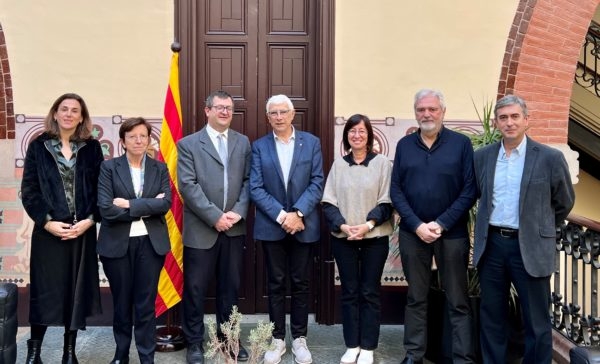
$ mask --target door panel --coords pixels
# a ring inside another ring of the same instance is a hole
[[[227,1],[217,0],[210,0],[206,2],[207,10],[205,13],[207,16],[207,23],[206,33],[219,33],[228,32],[247,33],[244,27],[246,18],[246,14],[245,9],[246,5],[246,1],[234,0]]]
[[[287,95],[293,101],[296,113],[293,123],[297,129],[316,133],[309,126],[315,117],[314,109],[309,108],[309,99],[314,92],[309,90],[314,87],[314,81],[309,78],[309,65],[315,63],[308,58],[311,53],[309,49],[314,48],[307,21],[309,12],[315,9],[309,7],[309,0],[261,0],[259,5],[258,44],[258,68],[259,96],[256,102],[263,105],[262,114],[257,116],[265,121],[259,137],[271,131],[267,126],[264,110],[265,101],[272,95],[281,94]],[[262,274],[262,279],[257,276],[257,291],[262,293],[256,297],[256,309],[261,312],[268,312],[268,302],[266,288],[266,271],[260,272],[257,268],[257,275]],[[314,263],[312,271],[311,282],[317,282],[318,265]],[[258,261],[263,261],[261,247],[256,250]],[[311,286],[311,302],[316,303],[315,293]],[[289,309],[289,297],[286,303]],[[314,312],[316,308],[312,307],[310,311]]]
[[[333,50],[326,52],[317,48],[317,44],[333,44],[333,0],[178,0],[176,4],[176,31],[182,45],[180,70],[182,110],[185,135],[198,130],[205,125],[204,100],[211,91],[221,89],[230,93],[234,99],[235,107],[232,128],[247,135],[252,142],[270,131],[265,115],[265,101],[273,94],[286,94],[291,98],[296,109],[294,124],[298,129],[308,131],[320,137],[324,151],[332,148],[333,136]],[[267,312],[267,305],[264,262],[260,246],[252,240],[253,206],[250,212],[242,292],[240,292],[240,308],[242,312]],[[330,258],[325,268],[320,267],[322,250],[328,254],[328,241],[315,247],[313,282],[318,282],[318,273],[331,268]],[[313,289],[314,312],[322,313],[316,306],[319,290]],[[324,165],[329,166],[331,162],[328,151],[325,155]],[[317,59],[328,64],[320,64],[317,73]],[[328,125],[324,126],[316,120],[328,121]],[[214,304],[214,296],[209,306]]]

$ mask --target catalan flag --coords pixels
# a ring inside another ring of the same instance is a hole
[[[171,250],[166,257],[164,266],[161,272],[158,287],[158,293],[155,304],[155,309],[157,317],[182,300],[183,282],[183,255],[182,232],[182,221],[183,203],[177,187],[177,152],[176,143],[182,136],[182,119],[179,86],[179,69],[178,65],[179,53],[173,52],[169,79],[164,108],[164,114],[162,122],[158,159],[164,161],[167,165],[170,176],[170,183],[172,194],[172,205],[166,217],[170,240]]]

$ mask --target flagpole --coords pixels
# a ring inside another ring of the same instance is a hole
[[[185,346],[185,340],[182,328],[179,324],[179,305],[175,305],[175,306],[167,310],[166,325],[156,329],[155,337],[156,345],[156,351],[161,352],[170,352],[182,350]],[[175,40],[171,45],[171,51],[178,54],[181,50],[181,44]]]

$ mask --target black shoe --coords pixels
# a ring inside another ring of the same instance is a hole
[[[77,331],[70,331],[64,334],[64,346],[63,351],[62,364],[79,364],[75,351],[76,341],[77,335]]]
[[[40,340],[35,340],[29,339],[31,340],[27,340],[27,346],[28,350],[27,353],[26,364],[43,364],[40,356],[42,341]]]
[[[203,350],[202,345],[201,343],[193,343],[195,344],[190,344],[187,349],[186,358],[187,364],[204,364],[204,354]]]
[[[238,361],[244,362],[248,360],[249,359],[249,355],[247,351],[243,346],[241,342],[239,344],[239,350],[237,358]]]
[[[415,360],[410,357],[406,356],[408,357],[403,358],[405,359],[400,363],[403,364],[423,364],[423,361],[421,360]]]

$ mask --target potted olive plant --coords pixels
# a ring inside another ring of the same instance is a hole
[[[241,330],[242,314],[238,311],[238,307],[234,305],[228,321],[221,324],[220,328],[225,340],[222,340],[217,333],[217,326],[214,318],[208,318],[207,323],[209,338],[207,351],[204,356],[209,359],[213,359],[216,363],[233,364],[238,363],[237,356],[239,352],[239,343]],[[250,330],[249,340],[250,344],[250,356],[246,364],[257,364],[262,362],[262,356],[266,351],[270,349],[270,342],[274,324],[271,322],[265,323],[260,320],[255,328]]]

